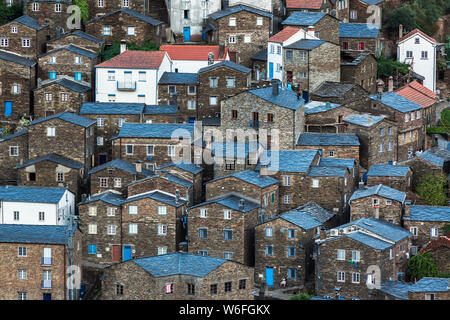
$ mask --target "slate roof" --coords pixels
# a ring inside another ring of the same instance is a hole
[[[380,3],[384,2],[384,0],[359,0],[362,2],[368,5],[376,5]]]
[[[303,133],[299,135],[297,143],[298,146],[359,146],[360,144],[358,137],[354,134],[340,134],[318,133]]]
[[[112,138],[113,139],[125,137],[150,138],[171,138],[173,133],[177,131],[181,131],[178,136],[188,133],[191,137],[193,135],[194,125],[190,124],[163,123],[147,123],[143,124],[139,123],[124,123],[122,126],[118,135]]]
[[[264,151],[261,155],[258,163],[255,170],[260,170],[260,165],[269,165],[268,169],[274,168],[279,171],[284,172],[307,172],[312,164],[312,162],[318,152],[317,150],[281,150],[277,152],[273,151]],[[272,155],[274,157],[273,164],[271,160]]]
[[[328,81],[324,81],[313,93],[313,95],[317,95],[317,96],[329,98],[330,97],[340,97],[338,98],[344,97],[345,94],[356,86],[356,84],[352,83],[341,83]]]
[[[260,51],[255,54],[251,57],[252,60],[267,61],[267,49],[264,49]]]
[[[2,50],[0,50],[0,59],[12,62],[23,65],[28,67],[32,67],[36,65],[37,61],[34,59],[27,58],[20,55],[9,52]]]
[[[407,291],[412,292],[446,292],[450,291],[449,286],[449,280],[450,278],[440,278],[424,277],[414,284],[410,286],[409,290]]]
[[[122,170],[131,174],[151,175],[154,174],[150,171],[143,168],[141,173],[136,172],[136,165],[134,164],[118,158],[108,162],[102,164],[91,169],[88,173],[89,175],[111,167]]]
[[[57,154],[51,153],[52,154],[47,154],[43,156],[37,157],[27,161],[20,165],[20,164],[15,167],[18,169],[27,167],[36,163],[39,163],[43,161],[49,161],[60,164],[67,167],[76,169],[80,169],[84,167],[84,164],[80,162]]]
[[[318,221],[323,224],[332,218],[336,215],[336,213],[328,211],[313,201],[309,202],[296,208],[297,211],[308,215],[312,217]]]
[[[0,142],[6,141],[17,137],[26,134],[28,134],[28,129],[24,129],[24,130],[19,131],[13,134],[5,136],[0,136]]]
[[[320,9],[323,2],[322,0],[286,0],[286,8],[293,9]]]
[[[322,166],[318,165],[320,166],[311,166],[307,176],[316,177],[345,177],[345,175],[347,171],[347,167],[341,166],[343,167],[333,166]]]
[[[155,178],[159,178],[164,179],[183,186],[184,187],[189,188],[193,186],[193,182],[177,177],[177,176],[166,173],[166,175],[158,174],[149,175],[148,177],[138,180],[132,182],[127,185],[133,185],[141,182],[150,180]]]
[[[272,18],[272,14],[269,12],[255,8],[245,5],[241,4],[237,4],[239,5],[230,6],[222,10],[213,13],[208,15],[208,18],[211,18],[215,20],[225,17],[229,15],[243,11],[245,11],[257,14],[268,18]]]
[[[273,95],[273,90],[272,86],[271,86],[261,88],[248,90],[248,92],[258,97],[275,105],[283,107],[288,109],[295,110],[301,107],[304,103],[304,99],[297,95],[294,91],[279,85],[278,95]]]
[[[257,172],[252,170],[244,170],[246,171],[241,171],[237,172],[227,175],[218,177],[211,180],[206,183],[209,183],[221,180],[230,177],[234,177],[238,179],[254,185],[260,188],[265,188],[271,185],[280,183],[279,182],[279,181],[269,176],[265,176],[261,175]]]
[[[450,207],[442,206],[430,206],[414,205],[410,207],[410,215],[408,216],[404,215],[403,220],[419,221],[425,221],[446,222],[450,222]]]
[[[182,252],[177,252],[173,253],[131,260],[153,276],[156,277],[162,277],[181,274],[199,277],[204,277],[221,266],[229,260],[207,256],[203,256]]]
[[[282,25],[287,25],[306,26],[310,26],[314,25],[327,15],[326,13],[320,12],[305,12],[295,11],[288,16],[288,18],[283,21],[282,20]]]
[[[388,248],[393,246],[394,245],[390,243],[377,238],[362,232],[357,232],[349,234],[348,233],[347,237],[354,240],[369,246],[375,249],[382,250],[384,250]]]
[[[342,105],[328,102],[316,101],[311,101],[309,102],[304,105],[305,114],[314,114],[328,111],[336,108]]]
[[[193,174],[197,174],[204,170],[203,169],[201,166],[200,166],[193,163],[178,162],[174,163],[171,163],[160,166],[161,170],[162,169],[168,168],[173,166],[185,171],[189,172]]]
[[[39,203],[52,203],[56,204],[60,201],[67,189],[63,188],[55,187],[36,187],[14,186],[0,186],[0,201],[16,202]]]
[[[105,43],[105,40],[101,39],[86,33],[80,30],[76,30],[76,31],[69,33],[62,34],[61,36],[50,40],[50,41],[47,42],[52,42],[68,36],[78,36],[85,39],[99,44],[101,43]]]
[[[131,103],[109,102],[85,102],[81,107],[80,111],[80,115],[89,115],[96,114],[103,115],[110,114],[115,115],[138,114],[144,113],[143,112],[145,105],[144,103]]]
[[[107,190],[105,191],[97,194],[91,195],[88,196],[85,201],[80,202],[78,205],[85,204],[97,201],[103,201],[110,204],[117,206],[120,206],[125,199],[123,198],[121,193],[113,190]]]
[[[372,38],[374,39],[378,37],[379,31],[377,24],[355,23],[339,23],[339,38]]]
[[[327,42],[323,40],[307,39],[302,39],[289,45],[285,47],[287,49],[291,49],[308,50],[308,51],[313,50],[317,48],[323,44]]]
[[[282,43],[289,39],[291,37],[295,34],[300,31],[300,30],[301,29],[289,26],[288,26],[268,39],[267,41],[269,42],[273,42]]]
[[[187,209],[190,209],[203,206],[207,204],[216,203],[220,204],[224,206],[239,212],[245,213],[250,211],[262,207],[259,203],[242,197],[236,194],[226,194],[226,195],[213,199],[208,200],[204,202],[193,206]],[[245,200],[243,209],[239,209],[239,202],[242,198]]]
[[[408,290],[411,286],[411,284],[399,281],[383,281],[382,280],[381,285],[379,290],[385,293],[400,299],[404,300],[408,300]]]
[[[373,186],[363,189],[359,189],[354,192],[351,197],[350,201],[370,196],[377,195],[385,198],[394,200],[403,203],[406,198],[406,193],[386,186],[381,184]]]
[[[381,97],[381,101],[378,97],[377,94],[368,96],[370,99],[374,100],[403,113],[422,109],[421,106],[413,102],[394,92],[384,92]]]
[[[369,114],[353,114],[343,118],[343,121],[357,125],[366,127],[370,127],[377,124],[386,118],[384,117],[386,116],[377,116]]]
[[[153,199],[153,200],[167,204],[174,207],[179,207],[185,204],[187,201],[180,198],[177,203],[175,196],[164,193],[158,190],[154,190],[156,191],[151,191],[143,194],[132,196],[131,196],[124,200],[123,201],[122,203],[128,203],[147,198]]]
[[[42,88],[44,88],[53,84],[57,84],[62,86],[68,89],[76,92],[83,93],[88,91],[91,90],[91,87],[83,84],[70,78],[62,77],[55,79],[51,79],[45,80],[41,82],[40,86],[36,87],[33,91],[39,90]]]
[[[178,106],[174,105],[147,105],[144,107],[143,114],[146,115],[153,115],[170,114],[174,115],[177,114],[178,110]]]
[[[294,224],[295,225],[300,227],[305,230],[309,230],[318,227],[322,225],[322,223],[314,218],[310,215],[295,209],[293,209],[279,215],[278,217]]]
[[[208,61],[208,55],[211,51],[214,55],[214,61],[221,61],[226,60],[226,57],[229,52],[228,46],[224,48],[223,56],[220,56],[220,49],[219,45],[162,45],[160,48],[161,51],[165,51],[169,55],[172,60],[185,60],[204,61]]]
[[[202,119],[202,125],[205,126],[220,126],[221,124],[221,118],[219,117],[207,117]]]
[[[207,66],[202,68],[198,70],[198,74],[199,73],[207,71],[220,67],[228,67],[237,71],[243,72],[244,73],[248,73],[252,70],[242,65],[236,63],[232,61],[227,60],[225,61],[224,61]]]
[[[47,24],[43,25],[40,25],[38,20],[31,17],[27,15],[23,15],[11,21],[7,23],[12,23],[14,22],[19,23],[35,30],[40,30],[48,26]]]
[[[233,158],[244,159],[248,157],[249,153],[256,153],[258,146],[255,142],[248,143],[228,142],[215,142],[212,146],[212,152],[216,157],[227,158]]]
[[[164,72],[159,81],[158,84],[198,84],[198,74],[196,73],[188,73],[168,72]]]
[[[0,243],[28,243],[51,244],[60,244],[62,245],[67,244],[69,235],[67,226],[57,225],[34,225],[12,224],[0,224]]]
[[[409,168],[408,166],[388,165],[378,164],[376,165],[372,165],[367,173],[368,176],[386,176],[397,177],[406,177],[406,176],[408,172]]]
[[[158,69],[162,62],[166,53],[163,51],[147,51],[131,50],[127,50],[122,53],[114,57],[95,66],[97,68],[119,68],[142,69]]]
[[[119,12],[122,12],[139,19],[155,26],[162,24],[163,24],[163,22],[140,13],[126,8],[121,9],[109,12],[101,16],[96,17],[86,22],[85,24],[100,20],[103,18],[113,15]]]
[[[30,126],[38,124],[49,120],[58,118],[59,119],[84,127],[88,127],[96,122],[95,120],[89,119],[75,114],[70,112],[65,111],[65,112],[60,113],[46,117],[36,120],[32,121],[29,125]]]
[[[422,153],[417,156],[422,159],[437,165],[440,166],[444,166],[445,162],[450,161],[450,151],[437,147],[433,147],[435,148],[428,149],[426,150]]]
[[[72,44],[69,44],[69,45],[62,47],[57,48],[47,52],[38,56],[38,58],[46,56],[62,50],[67,50],[75,53],[89,58],[94,59],[98,56],[98,54],[94,52]]]
[[[355,163],[355,159],[334,158],[321,158],[319,164],[321,166],[345,166],[350,170],[352,170],[354,167]]]

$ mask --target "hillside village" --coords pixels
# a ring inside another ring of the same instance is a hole
[[[0,89],[0,300],[450,300],[450,7],[446,7],[431,33],[382,18],[418,5],[419,0],[178,0],[0,0]]]

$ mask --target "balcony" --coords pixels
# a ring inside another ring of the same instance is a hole
[[[117,90],[120,91],[135,91],[136,89],[136,81],[127,81],[123,82],[117,81]]]
[[[44,266],[51,266],[52,264],[52,257],[42,257],[41,265],[42,264]]]
[[[257,128],[255,129],[259,128],[259,120],[249,120],[249,127],[252,128]]]
[[[42,280],[41,283],[41,288],[44,289],[51,289],[52,287],[52,280]]]

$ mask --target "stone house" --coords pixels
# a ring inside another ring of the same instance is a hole
[[[46,42],[46,51],[50,51],[54,50],[58,48],[65,47],[71,44],[97,53],[104,49],[105,44],[105,40],[95,37],[84,32],[80,30],[77,30],[70,33],[63,34],[59,37],[50,40]]]
[[[170,105],[145,105],[143,113],[143,118],[142,122],[145,123],[187,123],[183,118],[183,116],[180,112],[178,106]]]
[[[324,12],[305,12],[295,11],[290,14],[282,23],[283,27],[290,26],[307,30],[311,31],[318,38],[325,41],[330,42],[337,45],[339,44],[339,28],[340,30],[339,20],[331,15]]]
[[[305,132],[335,133],[346,133],[345,123],[342,119],[356,112],[342,104],[319,101],[313,101],[313,100],[305,104]]]
[[[324,0],[326,1],[318,0],[286,0],[286,10],[288,14],[292,12],[300,11],[303,12],[324,12],[332,14],[335,3],[335,0]]]
[[[219,63],[204,67],[198,70],[198,105],[199,109],[198,114],[198,119],[202,119],[208,117],[217,117],[221,111],[221,102],[226,99],[250,88],[251,73],[251,69],[230,61],[224,61]]]
[[[311,274],[314,270],[311,257],[313,252],[314,243],[313,238],[319,232],[322,223],[301,210],[293,209],[259,224],[255,228],[255,283],[261,285],[266,284],[270,289],[275,288],[280,288],[280,283],[283,277],[286,279],[286,286],[291,287],[295,286],[304,287],[306,281],[310,278]]]
[[[380,56],[382,49],[383,49],[381,41],[381,34],[377,26],[372,24],[360,23],[339,23],[339,39],[341,50],[348,50],[367,51],[376,56]]]
[[[347,167],[351,174],[351,175],[353,182],[352,181],[353,188],[357,187],[359,183],[360,179],[360,171],[361,167],[357,168],[355,159],[335,158],[326,158],[322,157],[320,160],[319,165],[322,166],[334,166],[343,167],[341,166]],[[324,226],[327,227],[327,225]]]
[[[193,73],[164,72],[164,73],[158,82],[158,104],[164,104],[178,106],[178,111],[180,118],[187,122],[192,123],[199,118],[198,98],[199,88],[198,73]]]
[[[334,296],[335,288],[339,288],[339,292],[341,296],[366,300],[371,298],[369,288],[379,288],[383,281],[398,279],[400,273],[405,272],[407,265],[408,242],[411,234],[402,228],[387,222],[373,218],[363,218],[326,231],[322,229],[320,238],[316,239],[315,261],[316,279],[316,294]]]
[[[58,187],[62,187],[66,188],[73,193],[78,201],[81,199],[86,171],[83,163],[52,153],[43,156],[39,156],[24,162],[17,165],[17,184],[20,186]]]
[[[103,0],[99,0],[95,1],[88,1],[89,7],[89,18],[91,19],[95,17],[100,17],[106,14],[117,10],[124,9],[131,10],[139,13],[145,15],[151,16],[151,13],[149,11],[151,5],[144,0],[111,0],[107,1]]]
[[[0,281],[1,288],[0,299],[5,300],[64,300],[68,297],[67,278],[67,271],[70,265],[79,268],[81,278],[81,258],[82,253],[81,244],[81,235],[79,230],[74,228],[69,236],[67,226],[31,225],[16,225],[0,224],[0,271],[4,276]],[[70,264],[67,254],[69,237],[74,245],[73,260]],[[75,290],[74,295],[75,300],[79,298],[79,290]]]
[[[94,66],[99,62],[99,56],[93,52],[71,44],[67,46],[58,48],[43,54],[38,57],[38,76],[40,80],[53,79],[57,79],[58,75],[65,75],[70,77],[77,81],[81,80],[88,83],[93,86],[95,82]]]
[[[148,123],[143,124],[137,123],[124,123],[121,128],[119,134],[112,138],[112,159],[120,158],[131,162],[142,161],[143,166],[148,169],[156,169],[165,164],[171,163],[182,158],[185,163],[185,159],[192,160],[191,144],[193,141],[194,125],[188,124],[180,124]],[[178,134],[177,138],[172,139],[172,134]]]
[[[241,264],[237,262],[224,259],[197,255],[181,252],[167,254],[141,258],[114,265],[105,269],[104,279],[102,283],[102,292],[101,299],[108,300],[241,300],[253,300],[253,268]]]
[[[243,4],[232,5],[219,11],[214,12],[208,16],[210,22],[214,25],[215,29],[210,37],[210,42],[215,43],[224,44],[229,48],[230,54],[235,57],[234,61],[246,67],[251,67],[251,57],[265,47],[267,39],[271,36],[271,24],[272,16],[271,12],[263,10]]]
[[[160,45],[165,32],[164,26],[163,22],[129,9],[123,8],[122,9],[108,12],[101,16],[96,17],[90,20],[85,23],[85,32],[90,35],[105,41],[105,45],[109,46],[114,44],[114,42],[124,40],[128,43],[134,43],[138,45],[142,45],[148,40],[158,46]]]
[[[37,119],[42,118],[59,113],[67,111],[77,114],[79,114],[83,104],[91,100],[92,94],[90,83],[82,81],[75,81],[74,79],[67,76],[60,76],[55,79],[49,79],[38,82],[38,86],[33,89],[34,109],[34,118]]]
[[[210,199],[205,202],[199,204],[188,208],[188,249],[190,253],[222,258],[235,261],[250,266],[255,266],[255,229],[261,209],[261,204],[255,199],[249,198],[237,193],[229,193]]]
[[[367,97],[368,92],[358,84],[345,82],[345,83],[336,82],[324,81],[319,87],[310,94],[310,100],[327,102],[349,106],[350,106]]]
[[[340,19],[341,21],[345,23],[349,22],[349,4],[348,0],[335,0],[335,8],[336,18]]]
[[[408,166],[390,165],[376,164],[378,165],[372,165],[367,173],[367,185],[372,186],[380,184],[402,191],[407,192],[412,189],[412,170]]]
[[[401,226],[403,210],[405,204],[406,194],[405,192],[397,190],[381,184],[358,189],[352,194],[350,200],[350,220],[352,221],[364,218],[369,218],[371,217],[389,222],[393,224]]]
[[[37,20],[27,15],[24,15],[20,17],[0,26],[0,46],[2,50],[6,50],[10,52],[18,54],[23,57],[34,59],[39,55],[45,52],[45,42],[47,39],[48,25],[42,24]]]
[[[309,201],[309,202],[294,209],[298,212],[304,213],[312,217],[321,223],[322,226],[328,229],[335,227],[339,225],[339,219],[338,221],[339,216],[335,213],[327,210],[322,207],[313,201]]]
[[[380,20],[381,18],[381,10],[386,2],[392,2],[389,0],[386,1],[382,0],[349,0],[349,22],[353,22],[366,23],[372,19],[374,19],[372,16],[374,13],[368,8],[372,6],[377,6],[380,13]]]
[[[35,120],[28,125],[28,159],[43,156],[50,153],[54,153],[59,155],[82,163],[86,169],[90,169],[93,165],[94,155],[95,137],[94,133],[95,127],[95,121],[85,118],[69,112],[63,112],[50,116]],[[65,143],[57,143],[63,141]]]
[[[142,179],[153,174],[152,172],[142,167],[142,163],[130,163],[121,159],[116,159],[95,167],[88,171],[90,186],[90,194],[95,194],[102,193],[108,190],[113,190],[126,195],[127,186],[134,181]]]
[[[408,300],[450,300],[450,289],[449,278],[438,278],[424,277],[410,287],[408,291]]]
[[[411,255],[415,254],[431,240],[437,239],[440,236],[445,234],[443,229],[445,225],[450,223],[450,207],[412,205],[406,205],[403,220],[403,227],[412,233],[410,251]]]
[[[341,77],[340,81],[358,84],[366,90],[370,94],[376,94],[377,62],[374,55],[372,53],[357,51],[352,51],[348,50],[346,51],[341,51],[341,60],[340,69]]]
[[[446,273],[450,272],[450,239],[447,232],[447,235],[439,236],[439,237],[429,241],[423,248],[419,250],[419,253],[428,252],[431,254],[432,258],[436,265],[440,273]]]
[[[342,119],[347,133],[357,134],[360,143],[360,164],[362,167],[367,169],[375,164],[392,164],[397,161],[397,131],[398,129],[395,122],[391,121],[384,116],[376,116],[369,114],[351,114]]]
[[[250,58],[252,63],[251,65],[252,73],[252,84],[256,84],[261,81],[263,81],[268,77],[267,70],[268,63],[267,62],[267,48],[265,48],[259,51]]]
[[[13,134],[6,136],[2,136],[0,139],[0,184],[2,185],[17,184],[17,172],[16,167],[19,163],[28,160],[28,130],[26,129],[17,132]]]
[[[36,84],[36,67],[37,63],[34,59],[25,58],[17,54],[12,53],[0,50],[0,122],[4,125],[10,127],[18,122],[22,116],[30,116],[32,113],[33,98],[32,91]]]
[[[260,146],[253,142],[248,143],[230,142],[216,142],[212,144],[211,153],[213,161],[213,178],[220,177],[246,170],[252,170],[256,166],[258,150],[260,150]],[[208,147],[204,152],[209,152]],[[207,158],[206,154],[203,155]]]
[[[262,176],[258,172],[251,170],[244,170],[216,178],[207,182],[205,186],[205,199],[208,200],[219,196],[223,194],[234,193],[238,193],[250,198],[258,200],[261,204],[262,210],[264,210],[264,214],[261,214],[261,219],[270,218],[278,214],[278,205],[279,197],[278,190],[279,182],[277,179],[267,176]]]
[[[259,135],[260,143],[265,149],[276,148],[282,150],[293,149],[296,143],[296,139],[304,131],[304,100],[295,92],[278,84],[274,84],[270,87],[264,87],[245,91],[222,101],[221,106],[221,129],[224,133],[231,128],[236,131],[243,128],[245,134],[250,136],[255,134]],[[239,139],[242,136],[237,135]]]

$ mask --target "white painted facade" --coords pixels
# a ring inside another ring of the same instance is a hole
[[[95,97],[96,102],[111,102],[134,103],[144,103],[150,105],[158,105],[158,82],[164,72],[172,72],[172,62],[166,53],[158,69],[151,69],[119,68],[97,67],[96,70]],[[114,80],[110,77],[114,73]],[[125,90],[120,88],[126,86]],[[131,87],[130,90],[126,88]]]
[[[69,218],[64,218],[61,216],[75,213],[75,198],[74,194],[67,190],[66,191],[58,203],[47,203],[25,202],[1,201],[0,220],[0,224],[14,224],[37,225],[65,225]],[[14,220],[15,212],[18,212],[19,220]],[[44,220],[40,220],[40,212],[44,212]]]
[[[208,61],[206,60],[172,60],[173,63],[172,68],[174,72],[185,73],[197,73],[199,69],[203,68],[208,66]],[[226,54],[226,58],[225,60],[230,60],[230,58],[228,52]],[[221,62],[224,60],[217,61],[215,59],[214,64],[216,64]]]
[[[282,71],[283,67],[283,63],[284,47],[296,42],[302,39],[309,39],[320,40],[317,37],[310,33],[309,33],[302,29],[298,29],[300,30],[282,43],[276,42],[272,42],[268,41],[267,54],[267,75],[269,80],[274,79],[279,80],[283,82],[283,73]],[[273,77],[270,77],[270,73],[271,63],[273,64]]]
[[[436,93],[436,51],[437,43],[434,43],[421,34],[417,32],[397,44],[397,58],[399,62],[410,64],[412,63],[412,70],[416,73],[424,77],[423,85]]]
[[[272,12],[272,0],[228,0],[229,6],[232,6],[241,4],[245,5],[270,12]]]

